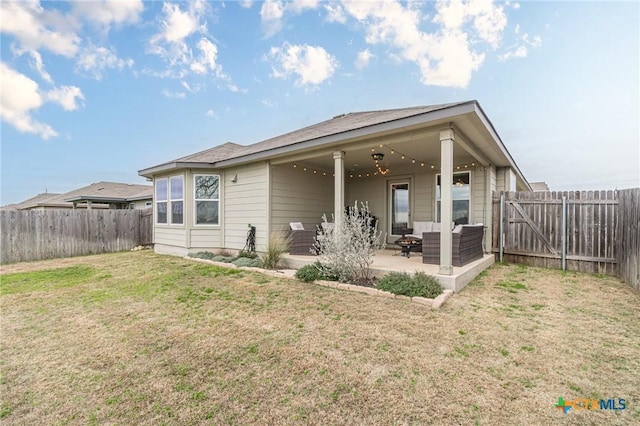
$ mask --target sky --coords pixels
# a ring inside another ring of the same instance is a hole
[[[528,181],[546,181],[552,190],[620,189],[640,186],[640,2],[493,2],[488,0],[439,2],[357,1],[278,1],[172,2],[112,1],[52,2],[0,1],[1,158],[0,205],[19,202],[42,192],[65,192],[99,181],[145,183],[137,171],[230,141],[246,145],[325,120],[342,113],[436,104],[477,99]]]

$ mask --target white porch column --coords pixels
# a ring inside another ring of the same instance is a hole
[[[441,217],[440,244],[440,260],[439,273],[443,275],[452,275],[453,271],[452,260],[452,235],[451,231],[452,215],[452,196],[453,174],[453,151],[454,133],[453,129],[448,129],[440,132],[441,154],[441,183],[440,187],[441,201]]]
[[[334,165],[334,212],[335,230],[339,232],[342,227],[342,219],[344,211],[344,202],[345,198],[344,189],[344,163],[345,153],[341,151],[337,151],[333,153]]]

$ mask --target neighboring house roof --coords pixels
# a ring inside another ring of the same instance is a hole
[[[153,187],[149,185],[132,184],[102,181],[62,194],[55,194],[49,193],[39,194],[21,203],[3,207],[3,209],[10,209],[23,210],[41,207],[58,208],[72,208],[74,202],[79,203],[85,203],[88,201],[105,204],[114,203],[123,203],[147,199],[152,200]]]
[[[513,166],[517,174],[528,188],[528,183],[499,137],[497,132],[476,100],[470,101],[395,109],[347,113],[336,116],[331,119],[250,145],[244,146],[229,142],[219,146],[138,171],[140,176],[152,177],[156,174],[177,169],[223,167],[272,158],[305,149],[312,149],[333,144],[340,144],[356,138],[372,136],[386,132],[402,131],[412,126],[423,126],[432,124],[437,122],[443,124],[463,116],[472,116],[477,125],[486,129],[485,133],[498,147],[491,147],[492,155],[501,162]]]
[[[27,209],[35,207],[40,203],[44,202],[48,199],[62,194],[54,193],[40,193],[35,196],[28,199],[22,202],[14,204],[7,205],[2,207],[3,210],[20,210]]]
[[[546,182],[530,182],[531,189],[535,192],[545,192],[550,191],[550,190]]]
[[[153,190],[153,186],[112,182],[105,182],[103,181],[63,194],[57,198],[67,202],[84,202],[89,201],[103,203],[122,203],[131,201],[134,196],[136,200],[147,199],[152,199]]]

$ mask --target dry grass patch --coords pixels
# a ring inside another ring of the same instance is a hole
[[[0,365],[0,421],[4,424],[194,424],[277,424],[303,422],[328,424],[553,424],[626,424],[640,421],[640,320],[638,292],[612,278],[512,266],[496,265],[437,311],[399,300],[379,298],[236,270],[225,269],[143,251],[3,266]],[[559,398],[626,398],[629,408],[623,412],[569,412],[566,416],[552,406]]]

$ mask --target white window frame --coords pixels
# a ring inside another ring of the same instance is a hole
[[[154,192],[154,213],[155,218],[154,223],[157,225],[169,225],[169,218],[170,214],[169,207],[169,182],[168,178],[155,179]],[[166,212],[166,222],[158,222],[158,214],[159,210],[157,206],[160,203],[164,203],[167,205]],[[165,180],[166,184],[166,192],[164,200],[159,200],[157,190],[158,192],[158,183]]]
[[[195,173],[193,176],[193,225],[197,227],[220,227],[222,214],[221,205],[222,179],[220,174],[210,173]],[[218,199],[200,199],[196,198],[196,179],[203,176],[208,177],[217,177],[218,181]],[[218,222],[215,224],[197,223],[197,216],[198,212],[197,209],[197,205],[198,201],[211,202],[216,201],[218,204]]]
[[[169,182],[168,189],[169,195],[169,214],[168,221],[170,225],[177,226],[185,226],[185,204],[184,200],[185,186],[185,182],[184,175],[175,175],[169,177]],[[182,202],[182,222],[178,223],[173,223],[173,209],[172,204],[175,202]],[[171,182],[175,179],[182,179],[182,194],[181,198],[172,198],[173,196],[171,189],[172,187]]]
[[[469,224],[473,224],[472,216],[473,212],[472,205],[473,194],[472,175],[471,171],[467,170],[460,171],[456,169],[453,173],[453,184],[455,184],[455,175],[468,174],[469,180],[469,198],[464,200],[468,200],[468,217],[467,219]],[[438,197],[438,178],[441,177],[441,173],[436,173],[435,181],[434,196],[434,216],[435,220],[438,220],[438,202],[441,200]],[[454,201],[459,201],[463,199],[451,200]]]
[[[185,178],[184,174],[179,174],[156,179],[155,178],[154,193],[154,221],[155,225],[164,226],[181,227],[185,227],[185,199],[184,195],[186,190],[185,183]],[[182,223],[173,223],[172,202],[177,202],[182,201],[183,216]],[[171,179],[182,178],[182,198],[172,198],[171,189]],[[166,200],[157,200],[157,182],[161,181],[166,181]],[[158,214],[157,203],[166,203],[167,207],[166,222],[158,222]]]

